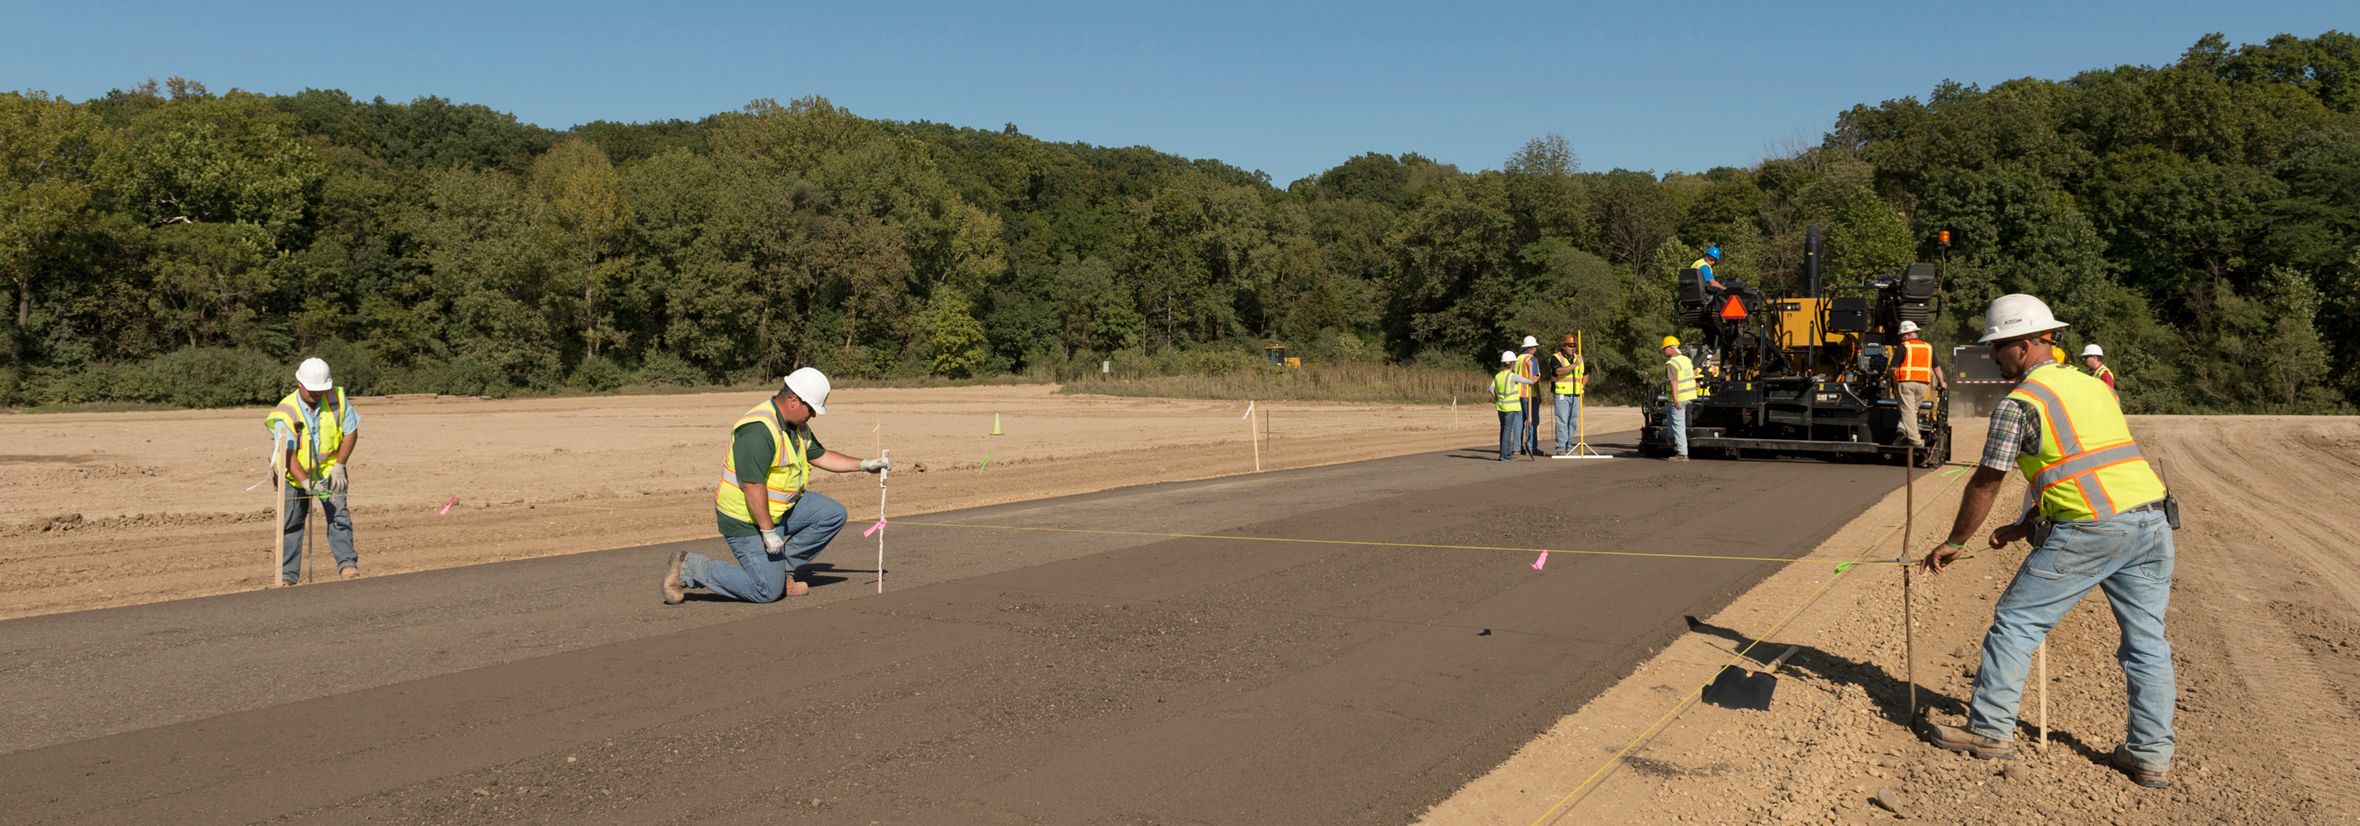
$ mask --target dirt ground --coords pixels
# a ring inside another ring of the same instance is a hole
[[[371,576],[705,537],[714,533],[711,498],[728,424],[763,396],[758,392],[498,401],[429,397],[355,398],[364,421],[352,468],[352,507],[362,567]],[[266,587],[274,579],[268,485],[262,412],[249,410],[0,416],[0,619],[123,605]],[[1241,403],[1058,395],[1051,386],[841,390],[814,427],[823,443],[862,457],[893,451],[892,514],[901,515],[1252,471],[1256,461]],[[1481,407],[1268,403],[1256,405],[1253,425],[1268,428],[1260,457],[1263,468],[1310,466],[1496,442],[1495,418]],[[875,478],[821,473],[813,489],[843,500],[857,522],[875,513]],[[1592,411],[1593,430],[1635,428],[1639,416],[1628,408]],[[332,577],[333,565],[315,517],[312,563]],[[1003,435],[991,436],[995,414]]]
[[[1691,628],[1695,631],[1523,749],[1516,757],[1425,815],[1432,823],[1857,823],[1901,818],[1940,822],[2122,822],[2349,823],[2360,817],[2360,773],[2348,737],[2360,724],[2360,531],[2360,511],[2343,502],[2360,484],[2360,420],[2346,417],[2135,417],[2132,426],[2186,504],[2168,624],[2178,682],[2177,751],[2169,790],[2141,789],[2100,762],[2121,739],[2125,716],[2124,682],[2113,656],[2118,634],[2102,594],[2092,593],[2055,630],[2048,640],[2049,745],[2035,750],[2038,694],[2029,688],[2014,761],[1979,761],[1926,746],[1909,732],[1900,575],[1894,566],[1795,565]],[[1936,722],[1960,724],[1991,607],[2027,551],[2019,544],[1917,582],[1915,604],[1917,698]],[[1920,477],[1912,536],[1899,540],[1904,497],[1898,491],[1826,542],[1813,556],[1891,560],[1905,546],[1919,556],[1947,531],[1964,475]],[[1759,658],[1800,647],[1779,678],[1771,712],[1731,710],[1690,701],[1757,634]],[[1961,424],[1961,462],[1980,452],[1980,430]],[[2019,502],[2021,483],[2012,479],[2000,502]]]

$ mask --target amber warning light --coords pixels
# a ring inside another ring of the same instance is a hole
[[[1938,233],[1938,243],[1943,246],[1949,245],[1951,241],[1951,233],[1947,230],[1940,230]]]

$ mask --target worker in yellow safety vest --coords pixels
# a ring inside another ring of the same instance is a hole
[[[1681,353],[1679,340],[1673,336],[1665,336],[1662,341],[1661,351],[1666,357],[1667,405],[1664,421],[1672,437],[1676,452],[1667,459],[1677,462],[1689,461],[1686,429],[1688,406],[1700,395],[1697,371],[1690,357]]]
[[[1498,460],[1512,461],[1521,442],[1524,430],[1522,417],[1530,399],[1523,395],[1533,381],[1527,377],[1519,374],[1519,357],[1514,351],[1502,351],[1500,355],[1501,368],[1493,377],[1491,385],[1501,426]]]
[[[327,362],[313,357],[302,362],[294,374],[298,388],[282,399],[266,416],[265,424],[272,434],[274,476],[283,504],[283,535],[279,581],[282,586],[297,584],[301,569],[301,548],[311,502],[316,499],[327,522],[326,535],[342,579],[360,576],[347,500],[350,460],[359,440],[360,414],[351,407],[343,388],[336,386]]]
[[[719,560],[681,550],[673,553],[661,584],[665,604],[681,604],[688,588],[703,588],[725,598],[764,603],[807,593],[809,586],[794,575],[824,549],[847,521],[846,508],[830,498],[807,490],[813,468],[839,473],[881,473],[890,467],[886,458],[860,459],[822,447],[808,424],[814,416],[823,414],[832,383],[820,371],[806,366],[786,376],[779,391],[744,414],[732,426],[732,446],[725,458],[716,492],[717,526],[734,559]]]
[[[1522,421],[1525,433],[1521,449],[1528,455],[1538,455],[1537,427],[1539,422],[1538,401],[1540,378],[1539,343],[1536,337],[1528,335],[1523,338],[1520,347],[1520,354],[1514,364],[1518,376],[1524,380],[1518,384],[1522,409]]]
[[[1578,351],[1576,338],[1571,335],[1563,336],[1560,351],[1551,355],[1554,363],[1552,387],[1555,417],[1555,430],[1553,440],[1554,456],[1565,456],[1569,453],[1582,411],[1581,405],[1587,379],[1584,359]]]
[[[1721,262],[1721,249],[1716,245],[1711,245],[1705,249],[1702,256],[1691,263],[1689,267],[1697,271],[1703,288],[1709,292],[1717,292],[1723,289],[1711,267]]]
[[[2119,388],[2114,374],[2104,361],[2105,353],[2100,345],[2093,343],[2085,346],[2081,354],[2084,365],[2091,374],[2119,393]]]
[[[2025,519],[1991,533],[1992,549],[2031,536],[2036,545],[2000,597],[1982,649],[1965,726],[1932,725],[1925,735],[1935,746],[1987,759],[2010,756],[2020,697],[2032,654],[2052,626],[2092,589],[2103,587],[2122,636],[2116,654],[2129,686],[2126,740],[2111,754],[2110,763],[2141,786],[2164,788],[2175,744],[2172,722],[2176,692],[2171,653],[2163,631],[2176,555],[2171,530],[2174,507],[2160,475],[2145,458],[2112,391],[2102,381],[2052,361],[2052,332],[2067,326],[2033,295],[2013,294],[1997,298],[1985,313],[1982,343],[1990,344],[1993,363],[2019,384],[1992,410],[1985,451],[1966,489],[1950,535],[1919,564],[1937,574],[1957,559],[1984,520],[2008,471],[2020,472],[2037,498],[2037,507]]]
[[[1921,339],[1918,324],[1904,320],[1899,327],[1899,347],[1890,360],[1890,370],[1898,407],[1900,436],[1910,447],[1925,447],[1920,430],[1919,411],[1922,404],[1937,386],[1946,388],[1946,379],[1935,365],[1933,347]]]

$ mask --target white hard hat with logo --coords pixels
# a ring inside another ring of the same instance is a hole
[[[334,385],[329,365],[323,360],[315,357],[307,359],[300,363],[295,375],[297,381],[304,389],[314,392],[324,392],[332,389]]]
[[[2102,348],[2097,344],[2093,343],[2085,346],[2084,350],[2079,354],[2083,357],[2093,357],[2091,356],[2103,357],[2105,354]]]
[[[1539,343],[1536,337],[1528,335],[1523,338],[1520,347],[1538,347]]]
[[[2001,340],[2019,338],[2070,326],[2056,319],[2048,306],[2038,298],[2027,294],[2008,294],[1995,299],[1989,306],[1984,316],[1984,330],[1977,343],[1988,343]]]
[[[816,414],[825,414],[825,402],[831,390],[831,383],[827,377],[815,368],[805,367],[796,370],[784,377],[784,384],[787,390],[803,401]]]
[[[1904,334],[1916,333],[1921,330],[1914,321],[1909,321],[1905,320],[1901,322],[1898,332]]]

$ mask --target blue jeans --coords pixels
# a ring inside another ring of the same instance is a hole
[[[1512,459],[1522,438],[1522,410],[1515,411],[1498,411],[1501,424],[1499,459],[1503,461]]]
[[[283,533],[282,560],[280,576],[283,581],[295,580],[299,577],[301,549],[311,502],[318,501],[326,518],[326,532],[332,555],[339,569],[357,565],[357,553],[354,547],[352,524],[344,493],[337,493],[327,499],[318,499],[283,481],[280,486],[285,502],[285,520],[282,526]]]
[[[2023,686],[2033,653],[2051,627],[2093,588],[2103,588],[2121,633],[2116,655],[2128,682],[2129,714],[2125,748],[2143,767],[2165,769],[2173,756],[2175,740],[2172,724],[2176,693],[2174,672],[2164,628],[2175,558],[2174,540],[2162,512],[2145,510],[2098,522],[2058,522],[2045,543],[2028,555],[1996,606],[1994,620],[1982,646],[1981,665],[1974,682],[1968,728],[1976,734],[2003,741],[2013,738]]]
[[[788,540],[782,556],[769,556],[760,535],[724,537],[735,559],[731,561],[716,560],[694,552],[687,555],[682,567],[683,587],[704,588],[716,594],[743,601],[762,603],[775,602],[783,596],[788,577],[818,555],[846,524],[847,512],[841,504],[827,497],[806,490],[779,526]]]
[[[1559,394],[1554,397],[1555,415],[1554,453],[1562,455],[1569,451],[1577,428],[1575,423],[1580,415],[1581,396]]]
[[[1538,395],[1522,397],[1521,402],[1521,410],[1520,414],[1524,431],[1520,441],[1526,452],[1538,454],[1537,430],[1539,422]]]
[[[1666,407],[1665,426],[1669,431],[1676,449],[1676,455],[1688,456],[1688,448],[1686,434],[1686,411],[1688,403],[1667,403]]]

